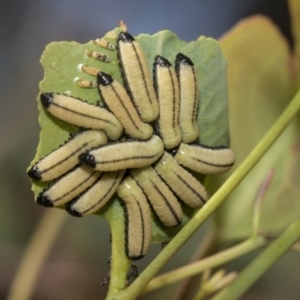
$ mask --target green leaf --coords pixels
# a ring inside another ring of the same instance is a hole
[[[295,90],[294,81],[297,76],[297,70],[291,68],[292,57],[287,42],[278,29],[268,18],[261,16],[255,16],[246,19],[235,26],[221,41],[223,50],[228,59],[228,84],[229,90],[231,146],[236,154],[236,167],[240,164],[276,120],[287,105]],[[264,180],[271,168],[275,168],[275,175],[263,201],[260,228],[261,234],[276,235],[286,227],[298,214],[300,209],[299,194],[299,185],[298,181],[300,168],[298,119],[293,121],[264,157],[222,206],[218,212],[217,218],[220,238],[224,240],[244,239],[251,234],[253,206],[255,197],[260,185]],[[221,177],[220,181],[224,180],[229,174]]]
[[[198,117],[201,132],[200,137],[201,142],[212,146],[217,145],[229,145],[226,69],[226,61],[221,52],[220,46],[218,42],[210,38],[201,37],[196,41],[188,43],[182,41],[172,32],[165,30],[152,36],[143,34],[135,38],[141,45],[146,55],[149,67],[151,71],[155,55],[163,55],[173,63],[177,53],[181,52],[190,57],[195,64],[200,86],[200,109]],[[40,84],[40,93],[51,92],[66,93],[85,100],[91,103],[95,103],[100,99],[97,89],[84,89],[77,86],[76,79],[96,80],[92,76],[80,71],[79,66],[83,64],[96,67],[107,73],[111,74],[117,81],[122,82],[116,54],[115,52],[100,48],[91,41],[86,44],[79,44],[75,42],[59,42],[48,45],[41,59],[45,74],[44,78]],[[40,140],[35,158],[34,163],[55,149],[67,139],[70,133],[76,132],[78,128],[57,119],[46,112],[41,105],[38,94],[38,108],[40,113],[39,120],[41,128]],[[185,208],[185,215],[183,224],[173,229],[166,229],[157,222],[153,222],[153,242],[161,242],[170,239],[177,232],[190,217],[193,212]],[[123,210],[116,196],[106,206],[97,213],[105,218],[110,222],[123,222]],[[107,55],[113,60],[109,63],[99,62],[87,56],[87,50],[99,51]],[[116,28],[105,36],[106,40],[115,44],[115,39],[122,28]],[[33,190],[36,197],[45,185],[33,182]]]

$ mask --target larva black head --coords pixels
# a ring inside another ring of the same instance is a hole
[[[95,157],[87,152],[83,152],[85,153],[80,154],[78,157],[79,160],[82,164],[94,169],[96,166],[96,164]]]
[[[40,98],[41,98],[42,105],[46,108],[48,108],[53,100],[53,93],[43,93]]]
[[[66,210],[69,214],[75,217],[82,217],[82,214],[77,211],[78,210],[73,209],[72,205],[73,203],[72,201],[68,206],[67,204]]]
[[[113,81],[113,77],[108,74],[103,72],[99,72],[97,75],[97,84],[100,85],[106,86],[111,84]]]
[[[127,32],[121,32],[118,37],[117,41],[128,42],[130,43],[134,41],[135,40],[133,36]]]
[[[154,65],[154,67],[158,65],[162,67],[170,67],[171,65],[171,63],[165,58],[159,55],[158,54],[155,58]]]
[[[53,207],[53,204],[49,197],[40,193],[36,200],[36,203],[42,206],[47,207]]]
[[[184,64],[192,66],[194,66],[194,65],[190,58],[189,58],[181,53],[178,53],[176,56],[175,64],[177,65],[181,63]]]
[[[39,181],[41,180],[41,173],[37,166],[35,164],[27,173],[27,174],[30,178],[34,180]]]

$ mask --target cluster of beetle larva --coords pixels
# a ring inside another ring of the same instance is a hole
[[[234,153],[226,146],[211,147],[195,143],[199,135],[197,117],[199,97],[198,82],[193,63],[188,57],[181,53],[177,54],[174,68],[166,58],[156,55],[153,66],[153,80],[144,54],[140,46],[128,32],[121,32],[117,37],[117,47],[101,39],[93,41],[98,45],[117,52],[119,64],[125,87],[114,79],[110,75],[91,67],[82,66],[83,71],[97,76],[97,82],[79,80],[78,85],[82,87],[97,87],[107,108],[90,104],[80,99],[57,93],[45,93],[41,95],[42,105],[49,113],[62,120],[85,129],[72,136],[67,142],[32,166],[27,174],[35,181],[46,181],[57,179],[41,192],[36,200],[38,204],[48,207],[67,205],[66,209],[72,216],[83,216],[91,214],[103,207],[116,192],[123,201],[126,215],[126,237],[125,246],[127,256],[131,259],[139,259],[145,255],[151,242],[151,209],[164,226],[171,227],[178,225],[182,219],[182,209],[179,201],[192,208],[201,208],[208,198],[205,188],[186,168],[202,174],[215,174],[227,171],[234,163]],[[89,56],[104,62],[110,62],[109,56],[96,52],[89,52]],[[120,141],[124,129],[126,140]]]

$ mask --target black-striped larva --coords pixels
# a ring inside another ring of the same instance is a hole
[[[181,141],[181,133],[179,125],[179,112],[180,108],[179,97],[179,88],[178,81],[176,76],[175,71],[168,60],[160,56],[156,56],[154,64],[154,69],[153,73],[154,79],[154,84],[159,104],[159,116],[157,122],[158,131],[164,143],[166,149],[172,149],[179,145]]]
[[[96,39],[92,41],[94,42],[94,43],[103,48],[113,51],[116,49],[116,46],[113,44],[103,39]]]
[[[163,156],[156,164],[154,168],[159,175],[167,184],[174,193],[188,206],[192,208],[199,208],[203,206],[208,198],[207,193],[204,187],[200,182],[187,171],[180,166],[172,156],[170,153],[165,152]]]
[[[126,224],[126,238],[125,247],[127,256],[132,260],[136,260],[142,258],[147,252],[151,242],[151,228],[152,222],[150,210],[146,197],[142,190],[134,180],[130,176],[126,177],[117,190],[118,196],[124,201]]]
[[[196,140],[199,136],[199,126],[197,122],[197,118],[199,98],[198,83],[197,76],[195,71],[193,62],[186,56],[180,53],[176,57],[175,68],[178,79],[179,84],[180,98],[180,103],[179,124],[182,135],[182,142],[186,143],[190,143]]]
[[[87,55],[90,57],[103,62],[109,63],[111,61],[110,57],[109,57],[106,55],[102,53],[93,51],[89,51],[88,50]]]
[[[52,93],[45,93],[41,95],[41,101],[45,109],[51,113],[51,114],[60,119],[71,124],[86,128],[97,129],[105,131],[108,137],[113,140],[117,140],[121,136],[123,129],[122,125],[114,115],[105,109],[95,105],[93,105],[76,98],[60,94]]]
[[[146,122],[154,121],[158,117],[159,111],[159,106],[156,97],[153,85],[150,70],[149,72],[147,61],[143,52],[140,46],[130,34],[126,32],[121,32],[118,37],[117,42],[117,50],[120,67],[124,82],[129,96],[135,105],[142,120]]]
[[[49,154],[31,167],[27,174],[33,179],[39,181],[49,181],[53,179],[57,178],[64,174],[74,167],[79,163],[78,156],[81,153],[91,148],[106,144],[107,142],[107,137],[103,131],[87,130],[78,133],[71,137],[68,142],[58,148]]]
[[[81,163],[85,165],[98,171],[114,171],[126,169],[131,168],[138,168],[145,167],[150,165],[156,161],[162,156],[164,149],[163,142],[158,136],[154,135],[149,140],[145,141],[130,141],[111,144],[105,147],[101,147],[88,151],[84,153],[80,154],[79,159]]]
[[[146,195],[151,207],[158,218],[165,226],[170,227],[176,226],[181,223],[182,217],[182,210],[180,204],[175,196],[168,187],[161,179],[157,174],[153,168],[150,165],[149,167],[137,169],[133,169],[129,172],[133,178],[138,184]]]
[[[124,127],[125,131],[130,137],[139,139],[144,140],[148,139],[152,136],[153,132],[153,128],[149,124],[142,122],[135,108],[124,87],[120,83],[113,79],[110,75],[103,72],[98,72],[97,79],[99,91],[104,101],[109,108],[118,119]]]
[[[183,166],[202,174],[216,174],[223,173],[227,171],[234,165],[235,159],[234,154],[232,150],[224,146],[210,147],[205,145],[199,144],[189,144],[181,143],[181,144],[175,156],[176,161]]]
[[[78,166],[74,169],[73,169],[42,191],[37,198],[36,202],[40,205],[48,207],[56,207],[64,204],[70,201],[77,196],[83,192],[88,188],[95,182],[96,182],[101,173],[89,169],[83,166]]]
[[[110,172],[102,173],[90,188],[89,188],[70,203],[68,205],[66,209],[71,215],[79,217],[92,214],[104,206],[111,198],[116,191],[123,177],[125,171],[121,171],[117,172]]]

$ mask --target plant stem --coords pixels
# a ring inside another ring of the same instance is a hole
[[[176,270],[169,272],[155,278],[148,284],[143,293],[146,293],[175,282],[181,280],[185,278],[199,274],[205,270],[210,269],[228,262],[263,246],[267,243],[265,239],[261,237],[254,238],[256,239],[251,238],[229,249],[223,251],[194,263],[188,265],[180,268]]]
[[[118,294],[114,299],[131,300],[135,299],[148,283],[157,273],[179,249],[186,241],[200,226],[216,209],[235,188],[257,163],[264,154],[271,146],[296,114],[300,107],[300,92],[298,92],[285,110],[268,132],[244,161],[212,197],[204,207],[198,211],[195,215],[177,235],[172,240],[144,271],[133,283],[130,287]]]
[[[22,300],[32,299],[32,295],[39,273],[46,258],[56,238],[59,233],[67,215],[64,211],[60,211],[56,209],[50,209],[45,212],[40,221],[26,248],[19,267],[11,285],[7,300],[15,300],[24,299]]]
[[[109,287],[108,293],[106,297],[106,300],[114,299],[115,295],[126,288],[127,276],[126,278],[127,273],[130,268],[131,264],[130,260],[127,257],[125,251],[125,219],[124,215],[123,208],[120,209],[121,213],[118,216],[118,218],[113,219],[110,223],[111,232],[112,236],[112,246],[111,244],[112,252],[112,257],[110,274],[111,274],[110,278]],[[115,203],[115,205],[120,205],[119,203]]]
[[[300,217],[290,224],[287,229],[262,253],[243,270],[235,281],[215,296],[212,300],[225,300],[229,299],[233,300],[235,299],[239,299],[246,290],[259,278],[296,242],[300,237]]]

